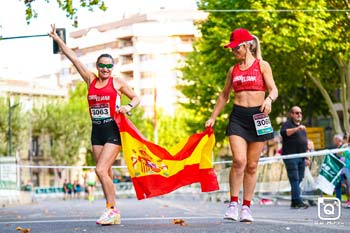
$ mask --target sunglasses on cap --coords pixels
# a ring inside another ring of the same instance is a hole
[[[110,69],[115,65],[111,64],[107,64],[99,63],[97,65],[98,67],[104,69],[102,68],[106,68]]]
[[[238,51],[242,45],[245,45],[245,42],[242,43],[235,47],[231,49],[233,52]]]

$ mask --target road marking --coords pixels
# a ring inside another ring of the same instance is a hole
[[[175,216],[173,217],[155,217],[135,218],[121,218],[122,221],[140,221],[159,220],[164,220],[183,219],[188,220],[207,219],[222,219],[222,217],[218,217],[210,216],[206,217],[182,216]],[[94,222],[97,220],[95,219],[58,219],[56,220],[46,220],[18,221],[0,222],[0,225],[7,224],[26,224],[45,223],[54,223],[81,222]]]
[[[324,223],[321,224],[314,220],[297,221],[292,221],[289,219],[281,220],[283,219],[269,219],[257,219],[253,222],[257,223],[270,224],[277,225],[283,227],[298,225],[312,227],[323,228],[321,229],[327,228],[331,230],[338,229],[344,229],[345,223],[341,222],[342,224],[335,224],[328,225]],[[122,218],[122,225],[126,222],[141,222],[145,221],[149,222],[150,220],[157,221],[172,221],[173,219],[196,220],[202,220],[200,219],[209,220],[222,221],[222,223],[233,223],[236,221],[225,220],[221,217],[209,216],[205,217],[185,216],[176,216],[172,217],[153,217],[135,218],[129,217],[131,218]],[[18,221],[0,222],[0,226],[10,224],[38,224],[45,223],[43,224],[58,223],[65,223],[88,222],[95,222],[97,219],[58,219],[54,220],[46,220]]]

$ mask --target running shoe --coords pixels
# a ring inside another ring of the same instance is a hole
[[[107,209],[96,222],[96,224],[101,225],[107,225],[116,224],[120,224],[120,212],[116,209]]]
[[[224,219],[236,221],[240,220],[239,219],[239,207],[237,202],[231,202],[228,207],[224,216]]]
[[[344,206],[344,208],[350,208],[350,201],[347,201]]]
[[[264,198],[260,200],[260,204],[263,205],[272,205],[275,203],[270,199],[268,199]]]
[[[292,202],[291,204],[291,208],[295,209],[299,209],[301,208],[306,209],[310,206],[308,205],[303,202]]]
[[[252,216],[252,213],[250,207],[243,205],[245,206],[242,206],[240,214],[240,222],[253,222],[254,220]]]
[[[310,206],[317,206],[317,205],[314,200],[308,200],[309,207]]]

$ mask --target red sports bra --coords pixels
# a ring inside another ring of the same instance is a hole
[[[113,85],[113,78],[110,77],[108,81],[107,85],[101,88],[97,88],[95,87],[97,79],[98,78],[94,79],[90,85],[88,92],[88,100],[90,111],[90,115],[92,120],[101,120],[114,117],[116,106],[120,104],[120,98],[119,94],[115,89]]]
[[[232,71],[232,86],[235,92],[244,91],[266,91],[266,86],[260,68],[260,60],[256,59],[252,65],[247,69],[242,71],[239,67],[239,63],[235,65]]]

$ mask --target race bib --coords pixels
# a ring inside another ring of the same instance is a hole
[[[262,113],[257,114],[253,115],[253,118],[256,130],[258,136],[268,134],[273,132],[273,129],[270,121],[269,116]]]
[[[91,116],[93,120],[98,120],[108,118],[110,118],[110,111],[109,104],[101,104],[99,105],[95,105],[90,108]]]

